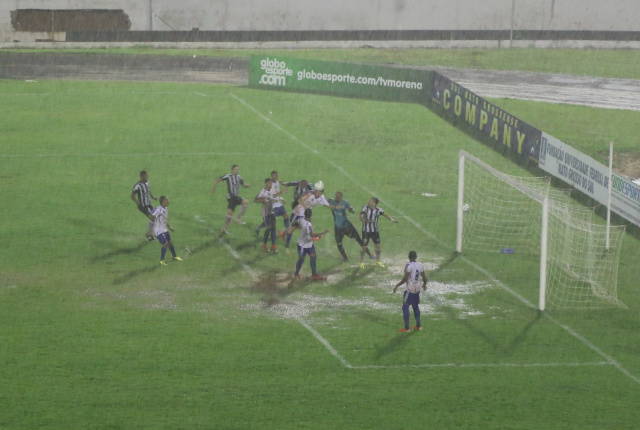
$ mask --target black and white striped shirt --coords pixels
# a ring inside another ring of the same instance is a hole
[[[141,181],[138,181],[134,186],[132,192],[136,194],[139,202],[142,206],[150,206],[150,191],[149,184]]]
[[[240,175],[234,175],[230,173],[228,174],[222,175],[220,179],[226,181],[228,190],[227,198],[231,198],[233,196],[239,196],[239,191],[240,185],[244,184],[243,179]]]
[[[362,232],[378,232],[378,219],[380,215],[384,214],[384,209],[377,207],[371,209],[368,205],[364,205],[361,211],[361,214],[364,214],[364,219],[362,227]]]

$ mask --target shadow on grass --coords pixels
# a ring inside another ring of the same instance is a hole
[[[158,265],[155,265],[131,271],[121,276],[115,278],[113,282],[114,285],[119,285],[125,283],[130,280],[138,276],[154,272],[160,268],[163,268],[161,267],[158,260]]]
[[[412,331],[408,333],[399,333],[382,346],[374,345],[375,350],[374,357],[375,360],[378,360],[389,354],[390,354],[402,348],[417,331]]]
[[[110,258],[119,256],[124,255],[129,255],[138,252],[150,244],[155,243],[157,244],[157,241],[150,241],[146,240],[135,246],[122,248],[113,250],[104,254],[96,255],[89,260],[93,263],[96,263]]]
[[[311,279],[305,280],[298,280],[291,277],[291,279],[284,281],[284,288],[283,285],[283,280],[279,277],[280,273],[275,271],[270,271],[262,274],[255,284],[251,287],[251,291],[258,293],[263,295],[261,300],[266,308],[282,303],[287,296],[303,289],[313,281]]]
[[[343,290],[346,288],[351,287],[360,280],[367,277],[377,269],[373,266],[366,266],[364,269],[359,267],[352,268],[351,270],[343,269],[339,266],[335,266],[325,273],[330,274],[343,273],[344,277],[337,282],[330,285],[331,288],[337,290]]]
[[[460,318],[458,310],[449,306],[444,306],[434,303],[439,310],[440,310],[453,321],[462,326],[476,337],[481,339],[495,351],[499,355],[505,357],[512,355],[518,348],[526,338],[528,333],[533,326],[540,320],[542,313],[536,310],[533,317],[516,335],[506,346],[502,343],[491,333],[482,328],[471,319],[465,318]]]

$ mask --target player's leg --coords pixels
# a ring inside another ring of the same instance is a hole
[[[177,257],[177,255],[171,239],[169,236],[169,239],[167,243],[168,249],[169,249],[171,253],[173,258]]]
[[[147,240],[151,241],[155,239],[155,235],[153,230],[154,224],[154,222],[150,217],[153,211],[153,207],[150,205],[145,206],[139,205],[138,206],[138,210],[146,216],[148,220],[148,226],[146,234]]]
[[[240,200],[241,207],[239,212],[236,218],[236,222],[240,224],[247,224],[242,221],[242,218],[248,206],[248,200],[245,199],[239,196],[237,196],[238,200]]]
[[[268,223],[266,229],[268,230],[271,237],[271,252],[276,253],[277,253],[276,244],[276,238],[277,234],[276,229],[276,219],[275,215],[270,215],[264,220]]]
[[[364,264],[363,261],[366,250],[368,250],[368,244],[370,237],[368,232],[363,231],[362,234],[362,242],[361,247],[360,258],[361,268]]]
[[[303,217],[296,215],[294,215],[287,231],[286,239],[286,243],[285,247],[288,249],[289,248],[293,232],[295,229],[297,225],[297,221]]]
[[[167,233],[162,233],[157,236],[158,242],[162,245],[161,250],[161,259],[160,264],[165,266],[165,262],[164,262],[166,254],[168,244],[168,240]]]
[[[312,273],[312,276],[317,276],[317,263],[316,259],[315,246],[312,246],[309,250],[310,261],[310,265]]]
[[[410,316],[409,303],[407,302],[409,293],[406,289],[403,294],[403,302],[402,307],[404,324],[404,328],[407,332],[409,329],[409,322]]]
[[[228,234],[228,227],[232,218],[232,216],[236,206],[236,204],[233,198],[234,197],[228,198],[228,202],[227,215],[225,219],[225,223],[223,228],[223,232]]]
[[[375,258],[371,253],[368,247],[368,246],[364,245],[363,240],[361,238],[354,226],[349,222],[348,221],[348,225],[346,229],[346,236],[355,240],[361,247],[362,249],[363,244],[365,247],[365,252],[369,257],[371,259]]]
[[[255,229],[256,234],[259,235],[261,229],[265,227],[266,227],[264,219],[263,218],[263,222],[257,227]]]
[[[379,232],[375,232],[373,233],[372,234],[372,241],[373,241],[375,245],[376,263],[378,265],[382,267],[384,267],[384,266],[380,260],[381,250],[380,243],[380,239]]]
[[[296,263],[296,267],[295,276],[299,278],[299,273],[306,257],[306,253],[304,249],[299,245],[297,245],[298,249],[298,259]]]
[[[411,304],[413,309],[414,317],[416,321],[416,326],[413,328],[416,330],[421,330],[421,312],[419,307],[420,299],[419,293],[412,294],[413,298]]]
[[[342,261],[348,261],[348,258],[342,244],[343,236],[344,238],[345,233],[344,229],[340,228],[338,228],[334,226],[334,236],[338,250],[342,257]]]

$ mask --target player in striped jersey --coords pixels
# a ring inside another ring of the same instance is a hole
[[[362,241],[363,243],[361,251],[360,267],[364,269],[364,257],[369,241],[372,240],[375,245],[376,257],[376,264],[381,267],[385,267],[380,260],[380,238],[378,226],[378,218],[381,215],[388,219],[393,223],[399,223],[382,209],[378,207],[379,199],[372,197],[367,204],[362,209],[360,213],[360,219],[362,222]]]
[[[131,195],[131,199],[137,206],[139,211],[143,213],[149,220],[146,236],[149,241],[154,240],[153,225],[153,220],[151,216],[153,209],[150,199],[157,200],[151,193],[148,181],[148,172],[144,171],[140,171],[140,179],[134,186]]]
[[[404,328],[397,331],[402,332],[410,332],[409,325],[410,315],[409,306],[411,305],[413,309],[414,317],[416,321],[416,326],[412,327],[416,330],[421,330],[420,309],[419,310],[420,296],[420,290],[426,291],[426,285],[428,281],[423,265],[417,262],[417,253],[414,251],[410,251],[408,256],[409,260],[405,267],[404,274],[402,280],[397,283],[393,289],[394,294],[400,286],[406,283],[406,288],[403,297],[403,305],[402,305],[404,324]],[[420,286],[420,276],[422,279],[422,286]]]
[[[239,195],[239,187],[249,188],[251,184],[245,184],[243,179],[239,174],[239,167],[237,164],[233,164],[231,168],[231,173],[223,175],[217,179],[211,191],[211,194],[215,193],[217,185],[222,181],[226,181],[228,191],[227,193],[228,209],[222,233],[228,235],[228,226],[231,220],[236,207],[241,204],[240,212],[234,220],[239,224],[243,225],[247,223],[242,221],[242,217],[248,206],[248,201],[240,196]]]
[[[164,266],[166,265],[165,258],[167,248],[169,249],[175,261],[183,261],[177,255],[168,230],[175,231],[169,224],[168,219],[168,211],[169,201],[166,196],[161,196],[159,200],[161,204],[155,208],[152,213],[154,220],[154,232],[158,240],[162,244],[161,255],[161,259],[160,264]]]

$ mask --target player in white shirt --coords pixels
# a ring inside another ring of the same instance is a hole
[[[169,201],[166,196],[161,196],[159,199],[160,205],[155,208],[152,213],[152,217],[154,218],[154,233],[159,241],[162,245],[161,254],[161,258],[160,265],[167,265],[165,262],[165,254],[168,247],[175,261],[183,261],[177,255],[168,230],[175,231],[170,225],[168,221],[168,211]]]
[[[312,280],[322,280],[324,277],[317,275],[316,264],[316,254],[314,242],[314,238],[319,237],[329,232],[329,230],[326,230],[322,233],[317,233],[313,231],[313,227],[311,222],[312,218],[312,210],[309,208],[305,210],[304,218],[299,220],[299,226],[301,230],[300,236],[297,242],[298,254],[298,260],[296,264],[296,270],[294,276],[295,279],[302,279],[299,274],[307,254],[310,258],[310,265],[312,272]]]
[[[292,219],[287,232],[286,245],[285,244],[287,250],[289,248],[292,235],[297,223],[305,217],[305,211],[314,207],[319,204],[332,209],[334,208],[327,200],[323,193],[324,193],[324,184],[322,181],[318,181],[314,186],[314,191],[309,191],[298,199],[298,204],[293,211],[292,215]],[[323,237],[320,234],[318,238]]]
[[[284,233],[289,227],[289,216],[283,204],[285,201],[281,198],[281,194],[283,194],[288,189],[281,190],[280,183],[278,179],[278,172],[274,170],[271,173],[271,191],[273,195],[273,213],[275,217],[282,216],[284,224],[284,230],[285,231],[280,232],[280,236],[284,239]],[[255,229],[257,235],[259,235],[261,228],[266,227],[264,220],[263,223]]]
[[[255,203],[262,203],[261,214],[263,218],[263,223],[266,227],[264,235],[263,248],[266,253],[268,253],[267,246],[267,241],[270,235],[271,237],[271,253],[277,254],[277,248],[275,244],[276,240],[276,227],[274,209],[274,203],[277,197],[273,194],[272,181],[271,177],[264,180],[264,187],[258,194],[254,200]]]
[[[417,262],[417,253],[411,250],[408,256],[409,260],[405,267],[404,275],[401,281],[397,283],[393,289],[394,294],[400,286],[406,283],[406,288],[403,297],[403,305],[402,305],[404,324],[404,328],[397,331],[402,332],[410,332],[409,325],[410,316],[409,305],[412,305],[414,316],[416,321],[416,325],[413,330],[421,330],[420,311],[419,306],[421,289],[426,292],[426,285],[428,281],[423,265]],[[420,287],[420,278],[422,278],[422,284]]]

